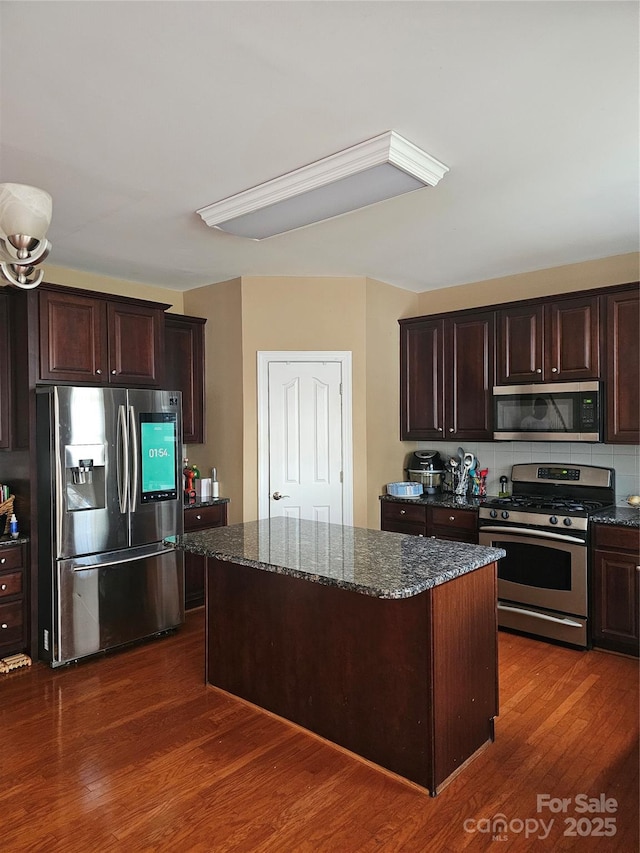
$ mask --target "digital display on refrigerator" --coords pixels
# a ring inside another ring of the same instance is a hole
[[[176,463],[177,441],[177,417],[175,413],[141,413],[140,419],[141,501],[145,502],[177,499],[177,467]]]

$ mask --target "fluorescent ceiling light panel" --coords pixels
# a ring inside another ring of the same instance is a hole
[[[338,153],[210,205],[196,211],[207,225],[238,236],[259,240],[332,218],[426,186],[435,186],[448,170],[446,166],[394,132],[390,131]]]

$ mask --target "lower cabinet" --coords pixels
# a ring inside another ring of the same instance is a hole
[[[382,500],[381,505],[381,530],[421,536],[428,536],[443,539],[478,544],[477,522],[477,512],[472,509],[462,509],[414,503],[405,503]]]
[[[203,605],[205,600],[205,575],[206,557],[196,554],[184,552],[185,578],[185,610],[192,609]],[[227,502],[204,506],[185,508],[184,515],[184,533],[211,528],[227,526]]]
[[[25,607],[26,603],[24,577],[26,561],[25,545],[21,544],[0,547],[0,658],[13,654],[25,651],[27,646],[26,637],[27,624]]]
[[[640,634],[639,604],[640,584],[640,529],[622,526],[595,524],[593,533],[592,580],[593,621],[592,634],[592,646],[639,656]]]

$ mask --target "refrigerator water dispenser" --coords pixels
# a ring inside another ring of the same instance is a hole
[[[70,512],[104,508],[106,499],[105,478],[105,445],[65,445],[65,455],[66,509]]]

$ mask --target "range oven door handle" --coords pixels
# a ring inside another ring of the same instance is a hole
[[[504,604],[499,602],[497,606],[498,610],[516,613],[537,618],[541,620],[556,623],[568,627],[582,628],[584,624],[567,618],[557,617],[547,614],[522,608]]]
[[[485,526],[479,527],[479,534],[488,532],[509,535],[514,534],[546,539],[565,542],[574,543],[586,546],[586,541],[580,538],[544,530],[502,526],[497,525],[495,526]]]

